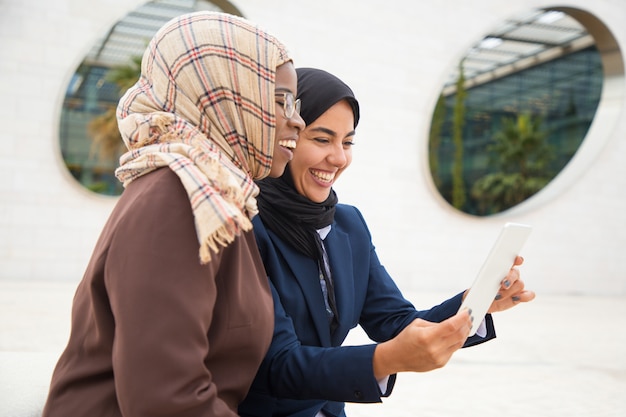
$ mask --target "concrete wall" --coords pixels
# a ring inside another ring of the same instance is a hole
[[[622,78],[608,82],[605,97],[614,93],[578,154],[558,178],[537,196],[508,213],[490,218],[474,218],[452,210],[435,192],[427,172],[426,141],[432,110],[443,82],[468,47],[508,16],[533,8],[563,5],[590,11],[610,29],[622,51],[626,46],[626,4],[621,0],[570,0],[565,4],[542,0],[490,0],[429,2],[341,0],[318,0],[309,2],[237,0],[232,2],[246,17],[261,24],[288,44],[298,66],[316,66],[334,72],[353,87],[363,108],[352,165],[336,186],[341,201],[359,206],[368,221],[379,255],[403,289],[456,291],[469,286],[504,221],[529,222],[535,229],[523,252],[526,262],[522,269],[527,285],[540,293],[626,295],[626,277],[621,267],[626,245],[626,163],[626,120]],[[58,143],[58,124],[63,95],[71,75],[99,34],[143,2],[136,0],[4,0],[0,2],[0,216],[0,279],[79,281],[101,228],[117,199],[94,195],[82,189],[67,173],[61,161]]]

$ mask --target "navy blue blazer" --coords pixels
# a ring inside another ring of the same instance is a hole
[[[334,284],[339,323],[335,332],[331,334],[321,289],[316,261],[300,253],[266,228],[258,215],[253,219],[254,229],[262,258],[271,284],[275,308],[275,327],[272,343],[246,398],[239,408],[241,416],[273,416],[312,417],[322,409],[330,416],[344,416],[344,402],[381,402],[381,396],[388,396],[395,381],[395,375],[390,376],[388,393],[381,393],[373,372],[372,360],[375,344],[360,346],[340,346],[351,329],[359,324],[374,342],[384,342],[394,337],[417,317],[433,322],[440,322],[456,313],[462,302],[462,293],[428,310],[418,311],[402,294],[377,257],[366,223],[356,207],[338,204],[331,230],[324,242],[327,251]],[[474,336],[468,339],[465,346],[481,343],[495,337],[492,319],[487,316],[488,335],[484,338]]]

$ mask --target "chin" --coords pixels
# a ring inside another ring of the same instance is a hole
[[[268,177],[274,178],[278,178],[281,177],[284,172],[286,168],[286,166],[282,168],[284,169],[278,170],[278,169],[273,167],[268,175]]]
[[[316,198],[311,198],[312,201],[316,203],[323,203],[328,198],[329,194],[330,193],[325,193],[327,194],[318,194],[314,196]]]

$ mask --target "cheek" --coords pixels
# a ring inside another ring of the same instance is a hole
[[[302,183],[304,180],[304,175],[306,171],[306,167],[302,166],[302,161],[294,156],[294,158],[290,161],[289,165],[291,172],[293,178],[294,184],[299,192],[302,192]]]
[[[294,174],[294,178],[300,175],[302,172],[307,170],[310,165],[310,156],[311,154],[310,149],[308,149],[305,143],[298,140],[294,154],[290,164],[292,168],[292,173]]]
[[[274,154],[276,154],[279,149],[280,145],[279,144],[279,138],[278,134],[279,132],[277,127],[276,132],[276,134],[274,140],[274,144],[273,148],[274,150]]]
[[[284,117],[280,117],[279,113],[275,113],[277,114],[276,119],[276,137],[278,138],[282,130],[284,130],[287,125],[287,121]],[[279,110],[282,111],[282,110],[283,109]]]

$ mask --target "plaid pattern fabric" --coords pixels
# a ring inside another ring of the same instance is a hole
[[[210,262],[210,250],[215,252],[232,241],[240,232],[252,229],[250,219],[257,213],[256,200],[258,189],[253,181],[269,175],[274,147],[276,120],[274,101],[275,73],[277,67],[290,60],[285,48],[278,40],[246,20],[228,14],[213,12],[196,12],[177,17],[162,27],[152,39],[143,56],[140,80],[120,99],[117,111],[118,124],[124,141],[129,151],[122,156],[116,174],[125,187],[136,178],[165,165],[178,175],[189,196],[200,244],[201,263]]]

